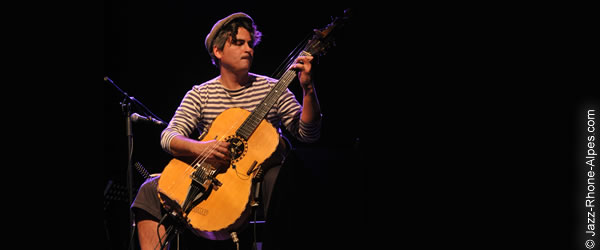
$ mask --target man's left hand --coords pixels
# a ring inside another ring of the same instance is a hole
[[[311,63],[314,57],[312,56],[301,56],[296,59],[295,63],[291,68],[296,70],[297,72],[298,70],[298,75],[301,87],[305,90],[313,88],[312,87],[312,80],[311,73],[312,65]]]

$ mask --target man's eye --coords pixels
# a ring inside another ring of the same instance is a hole
[[[234,39],[233,44],[238,46],[242,46],[245,42],[244,40],[235,40]]]
[[[239,40],[235,40],[231,42],[233,43],[231,44],[233,44],[237,46],[242,46],[247,42],[249,47],[252,48],[253,48],[253,42],[251,41]]]

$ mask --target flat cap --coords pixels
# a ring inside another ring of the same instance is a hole
[[[230,15],[222,19],[215,23],[210,32],[207,36],[205,40],[205,46],[209,53],[212,53],[212,45],[213,41],[220,30],[234,19],[243,18],[248,19],[253,23],[254,23],[253,19],[248,15],[242,12],[238,12]]]

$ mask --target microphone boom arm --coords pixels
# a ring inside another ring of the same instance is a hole
[[[129,95],[115,84],[108,76],[104,76],[104,80],[112,85],[123,95],[125,99],[122,103],[123,106],[126,102],[126,101],[130,101],[139,108],[144,115],[149,116],[152,118],[156,118],[159,121],[164,124],[166,124],[166,122],[158,116],[156,115],[152,112],[142,103],[134,97]]]

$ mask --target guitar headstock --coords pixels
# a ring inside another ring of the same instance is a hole
[[[346,9],[343,16],[339,17],[335,17],[332,22],[322,29],[314,29],[315,33],[309,41],[308,45],[306,47],[305,51],[310,53],[312,55],[324,55],[331,46],[335,46],[334,38],[335,32],[347,22],[351,16],[351,9]]]

